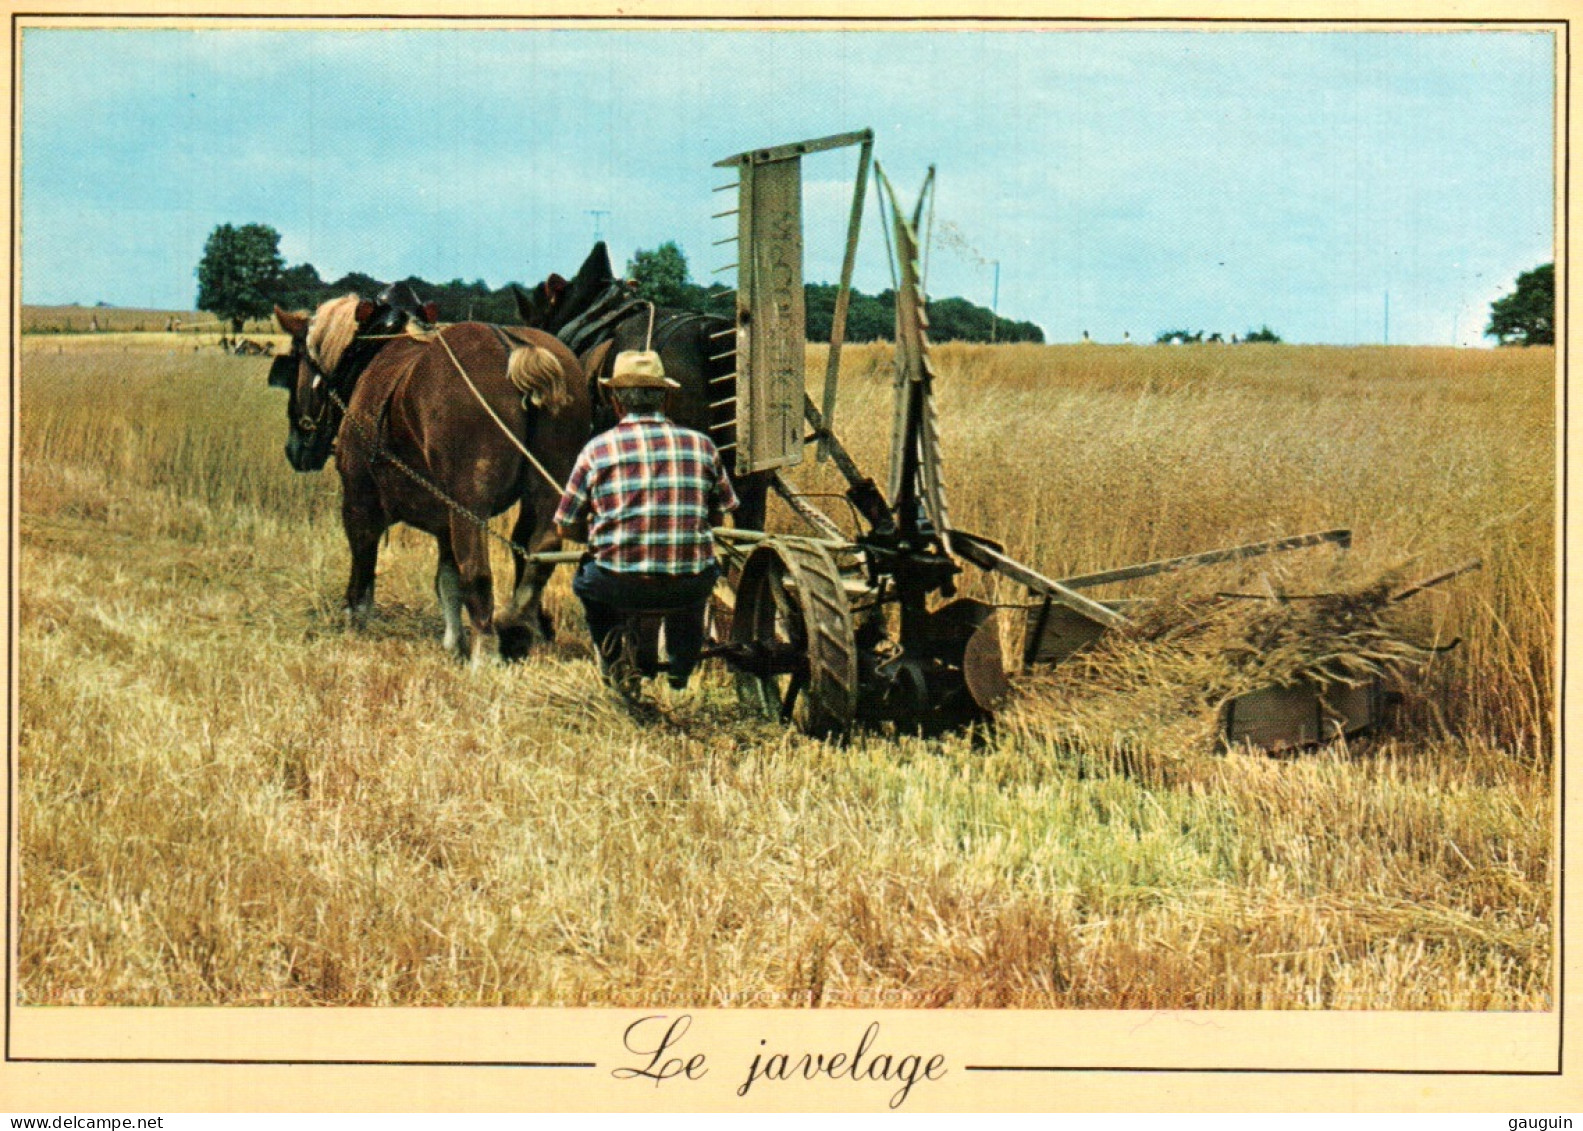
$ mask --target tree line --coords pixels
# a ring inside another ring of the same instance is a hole
[[[730,290],[719,283],[703,286],[692,282],[685,255],[672,240],[654,249],[637,251],[628,265],[627,276],[637,282],[639,295],[659,305],[703,313],[729,313]],[[956,297],[929,300],[928,308],[931,341],[1025,342],[1042,343],[1045,339],[1042,329],[1034,323],[998,317],[991,310]],[[868,341],[888,339],[894,335],[895,291],[888,287],[873,296],[854,289],[849,296],[845,335],[847,341]],[[826,342],[830,340],[839,285],[829,283],[804,284],[806,336],[809,341]]]
[[[196,270],[199,286],[196,306],[232,323],[233,332],[240,333],[245,319],[268,318],[275,304],[290,309],[311,309],[326,299],[351,291],[372,296],[385,284],[356,270],[327,282],[309,262],[287,267],[279,251],[280,233],[263,224],[225,225],[211,232]],[[628,265],[627,276],[636,281],[639,295],[666,306],[703,313],[729,313],[729,291],[718,283],[703,287],[691,280],[684,254],[669,240],[654,249],[637,251]],[[1485,334],[1503,345],[1553,345],[1555,292],[1553,263],[1519,274],[1513,292],[1494,301]],[[1034,323],[997,317],[995,313],[961,297],[931,300],[928,310],[932,340],[1044,342],[1043,330]],[[402,280],[437,305],[442,321],[475,320],[509,324],[518,319],[511,283],[492,289],[482,280],[433,283],[414,275]],[[853,341],[888,339],[894,331],[895,292],[887,288],[872,296],[853,290],[849,302],[846,337]],[[805,284],[807,339],[829,341],[838,289],[833,283]],[[1202,331],[1161,331],[1156,341],[1201,341]],[[1279,336],[1265,326],[1244,335],[1244,341],[1279,342]]]
[[[267,318],[276,304],[286,309],[311,310],[325,300],[350,292],[373,296],[389,282],[404,281],[426,300],[436,303],[439,320],[452,322],[472,320],[508,324],[519,321],[511,283],[492,289],[483,279],[434,283],[417,276],[381,281],[357,270],[327,281],[310,262],[287,266],[279,250],[280,234],[267,225],[218,226],[209,236],[196,271],[199,284],[197,307],[231,323],[237,334],[246,319]],[[637,294],[660,305],[700,313],[730,314],[730,291],[721,284],[703,286],[691,281],[685,257],[673,241],[635,253],[626,274],[637,283]],[[957,297],[929,302],[930,332],[932,340],[1044,342],[1043,330],[1034,323],[997,317],[989,310]],[[852,341],[888,339],[894,334],[895,293],[888,288],[873,296],[854,290],[849,300],[845,339]],[[805,286],[807,340],[821,342],[830,338],[838,286],[811,282]]]

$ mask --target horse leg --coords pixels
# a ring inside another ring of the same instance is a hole
[[[518,555],[515,560],[515,579],[512,597],[498,621],[502,659],[514,660],[523,658],[534,645],[553,641],[554,635],[552,620],[542,606],[543,591],[553,571],[554,566],[528,562]],[[561,543],[547,516],[553,513],[554,502],[546,508],[537,506],[530,495],[522,499],[511,540],[534,554],[558,549]]]
[[[443,647],[463,660],[467,657],[462,619],[462,591],[460,573],[449,533],[437,535],[438,559],[435,581],[435,590],[440,605],[444,626]]]
[[[351,556],[350,574],[345,597],[344,612],[348,629],[360,630],[365,626],[373,607],[379,540],[387,526],[382,509],[377,502],[354,501],[350,491],[343,497],[342,518]]]
[[[461,598],[469,616],[471,631],[469,654],[474,667],[481,665],[490,654],[498,654],[498,643],[493,616],[493,585],[487,543],[483,533],[466,518],[456,515],[451,520],[451,540],[455,553]]]

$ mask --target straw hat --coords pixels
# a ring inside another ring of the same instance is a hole
[[[650,351],[624,351],[617,354],[612,376],[604,382],[607,388],[616,390],[635,388],[680,389],[680,384],[664,376],[664,368],[658,353]]]

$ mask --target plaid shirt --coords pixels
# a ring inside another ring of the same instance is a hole
[[[615,571],[673,575],[697,574],[715,561],[710,513],[735,509],[739,503],[711,440],[704,434],[677,426],[658,413],[627,414],[618,425],[591,440],[579,455],[554,520],[559,525],[572,525],[588,519],[588,544],[599,564]]]

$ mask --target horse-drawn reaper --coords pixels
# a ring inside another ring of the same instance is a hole
[[[1130,622],[1128,601],[1090,599],[1084,589],[1210,564],[1321,545],[1348,546],[1350,531],[1328,530],[1056,580],[1013,559],[999,544],[954,527],[946,500],[918,235],[933,170],[910,218],[876,163],[873,167],[897,280],[893,429],[889,475],[883,488],[860,471],[834,433],[840,351],[872,150],[872,133],[863,131],[737,154],[716,164],[736,172],[736,207],[716,215],[735,218],[736,261],[735,324],[709,335],[718,345],[711,359],[730,360],[733,380],[714,408],[729,408],[736,475],[764,475],[812,531],[803,535],[718,529],[717,540],[734,580],[712,652],[733,668],[744,704],[817,734],[837,734],[871,722],[931,730],[989,718],[1009,693],[996,607],[956,593],[966,566],[1004,577],[1027,590],[1024,663],[1059,663]],[[802,265],[801,160],[811,154],[852,145],[861,147],[820,409],[806,392]],[[1379,720],[1383,699],[1377,679],[1331,683],[1307,678],[1229,700],[1223,716],[1225,739],[1270,748],[1319,741],[1371,727]],[[785,477],[812,443],[839,469],[862,530],[846,533]],[[1402,592],[1397,599],[1459,573],[1454,569]]]
[[[1330,530],[1056,579],[1020,563],[993,541],[955,528],[947,506],[917,231],[933,175],[909,218],[872,155],[872,133],[862,132],[740,153],[717,164],[736,171],[737,207],[718,214],[736,219],[737,285],[731,320],[656,310],[614,279],[602,244],[570,283],[556,275],[519,300],[527,330],[458,326],[435,337],[447,350],[402,339],[402,317],[357,306],[357,325],[338,349],[330,346],[327,311],[293,321],[292,439],[287,446],[295,467],[323,465],[336,406],[347,413],[338,444],[354,563],[346,600],[353,614],[367,606],[377,534],[391,521],[409,521],[439,538],[442,604],[451,585],[465,593],[477,638],[489,631],[488,576],[478,518],[524,500],[516,533],[519,587],[502,625],[531,627],[544,571],[574,555],[551,552],[543,521],[593,419],[597,377],[619,349],[654,347],[684,386],[672,417],[713,437],[730,459],[742,494],[768,483],[811,528],[811,534],[762,533],[762,499],[737,528],[714,531],[728,568],[709,654],[731,666],[744,704],[816,734],[838,734],[865,723],[936,729],[989,718],[1009,693],[996,607],[956,593],[965,566],[1004,577],[1027,590],[1023,663],[1060,663],[1130,622],[1129,601],[1091,599],[1082,590],[1173,571],[1319,545],[1349,546],[1350,531]],[[865,193],[871,163],[897,279],[894,408],[889,475],[883,487],[860,471],[834,432],[839,360]],[[861,147],[821,409],[806,392],[802,268],[801,159],[850,144]],[[1377,679],[1336,683],[1306,678],[1227,701],[1224,738],[1269,748],[1315,742],[1369,728],[1379,721],[1383,696]],[[861,530],[844,532],[786,477],[811,444],[840,471]],[[522,350],[558,362],[530,398],[513,391],[504,372]],[[476,400],[496,404],[509,426],[492,428],[454,389],[473,366],[488,373]],[[538,482],[504,440],[542,456]],[[1397,600],[1460,573],[1460,567],[1402,591]],[[426,492],[414,483],[420,466],[435,477]],[[460,620],[447,612],[447,638],[455,643]],[[471,351],[465,365],[449,342]],[[442,494],[460,483],[467,498]]]

